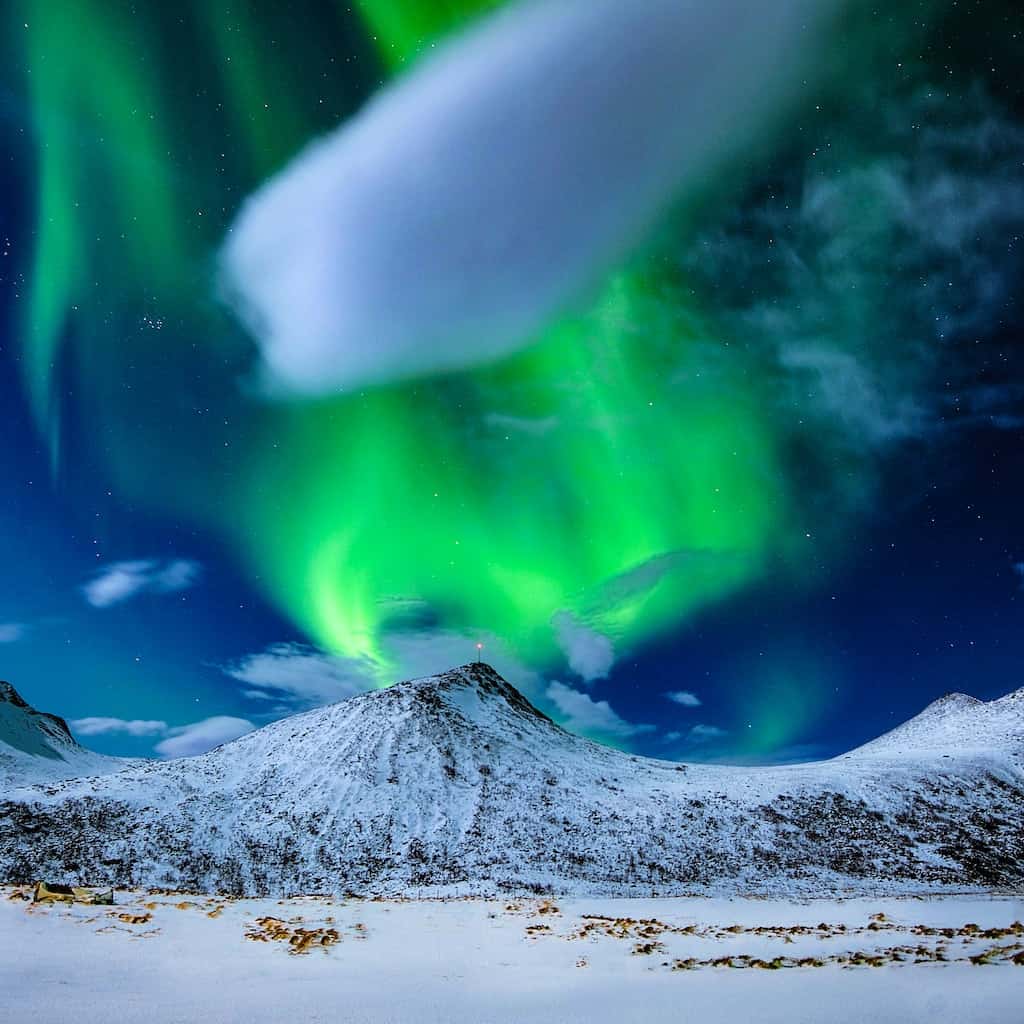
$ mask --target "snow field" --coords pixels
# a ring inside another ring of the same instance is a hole
[[[117,907],[32,905],[23,887],[0,889],[0,945],[10,953],[0,960],[0,1017],[6,1021],[145,1021],[150,1024],[192,1021],[512,1022],[638,1021],[901,1022],[959,1019],[978,1024],[1019,1021],[1024,991],[1024,899],[1017,897],[947,897],[792,901],[751,899],[657,899],[375,900],[348,898],[231,899],[168,893],[118,893]]]

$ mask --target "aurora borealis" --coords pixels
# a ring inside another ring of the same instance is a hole
[[[969,17],[938,2],[880,19],[855,2],[809,56],[805,88],[760,117],[723,165],[681,190],[640,244],[512,354],[484,363],[313,396],[267,392],[250,337],[218,292],[218,253],[244,201],[311,142],[333,130],[495,1],[362,0],[359,4],[137,4],[92,0],[21,3],[6,15],[1,106],[8,146],[6,234],[3,357],[11,399],[27,411],[24,435],[46,455],[8,453],[11,475],[51,490],[87,560],[99,548],[97,566],[155,556],[125,544],[113,523],[162,539],[170,556],[220,564],[244,606],[261,605],[260,626],[232,624],[239,645],[194,658],[235,667],[282,642],[378,686],[484,639],[536,699],[573,678],[562,622],[583,642],[610,642],[616,666],[573,685],[593,702],[608,700],[619,722],[652,722],[663,689],[698,689],[719,715],[722,751],[755,758],[811,741],[850,684],[848,643],[782,624],[766,644],[754,636],[781,607],[826,600],[858,573],[873,528],[915,533],[906,523],[879,527],[881,508],[918,507],[934,483],[904,466],[946,466],[963,443],[997,449],[1000,481],[1020,465],[1021,382],[1013,292],[1020,268],[1016,237],[1023,222],[1021,97],[1007,78],[1021,20],[1011,6],[992,3]],[[713,696],[687,669],[716,657],[692,649],[723,615],[739,633]],[[1009,525],[999,535],[1000,595],[1021,631],[1013,567],[1024,555]],[[674,757],[671,741],[596,718],[592,735]],[[219,711],[254,719],[270,709],[232,697]],[[645,660],[670,650],[680,666],[674,683]],[[0,606],[0,621],[22,622],[28,611]],[[140,720],[185,710],[124,711]],[[966,688],[948,677],[916,685]],[[170,689],[188,662],[165,669]],[[3,526],[16,544],[18,516]]]

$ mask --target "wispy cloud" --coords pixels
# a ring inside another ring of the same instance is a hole
[[[800,387],[806,387],[822,410],[872,442],[881,442],[915,436],[923,432],[924,414],[911,395],[885,395],[878,375],[850,352],[839,351],[820,342],[798,341],[783,341],[778,348],[778,358],[781,366],[801,378]]]
[[[696,724],[688,731],[687,736],[688,740],[695,743],[702,743],[722,738],[728,735],[728,731],[717,726],[706,724]]]
[[[764,379],[775,381],[778,406],[792,424],[822,431],[853,453],[868,454],[909,438],[925,438],[954,427],[1019,428],[1020,385],[994,386],[978,372],[985,352],[976,344],[1004,317],[1024,267],[1024,251],[1006,242],[1024,232],[1024,129],[981,87],[964,91],[926,86],[874,105],[884,113],[871,122],[872,137],[863,137],[864,126],[838,125],[835,131],[859,139],[859,145],[818,152],[800,172],[779,181],[767,199],[763,192],[738,205],[730,221],[702,234],[683,259],[712,314],[751,350],[765,356]],[[856,148],[862,155],[852,163],[847,154]]]
[[[689,691],[669,691],[664,694],[665,698],[683,707],[696,707],[701,706],[702,702],[697,695]]]
[[[552,620],[558,644],[567,658],[571,670],[587,682],[606,678],[614,662],[614,648],[610,638],[584,625],[570,611],[559,611]]]
[[[95,608],[104,608],[121,603],[144,593],[170,593],[188,589],[197,582],[201,569],[198,562],[182,559],[163,562],[155,559],[138,560],[117,562],[101,567],[93,578],[82,586],[81,590],[87,602]]]
[[[590,695],[576,690],[558,681],[551,681],[545,694],[557,710],[559,720],[570,731],[596,738],[627,738],[655,731],[655,725],[629,723],[613,710],[607,700],[596,701]]]
[[[286,702],[298,707],[312,707],[336,702],[373,688],[376,683],[377,666],[370,660],[338,657],[301,643],[277,643],[260,652],[248,655],[234,663],[223,667],[225,673],[250,687],[242,693],[251,699],[268,699]]]
[[[27,631],[28,627],[24,623],[10,622],[5,623],[0,623],[0,644],[12,643],[17,641],[23,637]]]
[[[254,730],[256,725],[246,719],[228,716],[214,716],[194,723],[169,729],[166,738],[155,746],[156,752],[165,758],[187,757],[204,753],[215,747],[238,738]]]
[[[160,720],[128,720],[111,717],[86,717],[70,721],[69,725],[74,732],[85,737],[120,734],[135,737],[159,736],[168,733],[168,724]]]
[[[170,726],[163,720],[124,719],[115,717],[93,716],[72,720],[69,724],[72,731],[80,737],[123,736],[135,738],[163,737],[154,747],[155,752],[164,757],[184,757],[203,753],[214,747],[239,737],[253,730],[256,726],[246,719],[228,716],[217,716],[180,726]]]
[[[540,418],[527,418],[494,412],[485,415],[484,423],[498,431],[509,434],[513,433],[535,437],[543,437],[558,427],[558,417],[552,416]]]
[[[383,658],[379,662],[370,658],[346,658],[307,644],[292,642],[278,643],[219,667],[225,674],[245,684],[241,696],[261,702],[275,702],[267,713],[278,715],[344,700],[355,695],[404,680],[432,675],[473,660],[480,655],[527,696],[536,697],[543,692],[543,680],[539,674],[516,658],[506,643],[491,633],[422,629],[390,632],[382,638]],[[477,643],[483,643],[482,652],[477,650]]]

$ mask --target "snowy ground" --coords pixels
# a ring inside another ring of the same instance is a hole
[[[808,901],[720,899],[628,899],[385,901],[320,897],[229,900],[174,894],[119,893],[117,907],[35,906],[22,888],[5,887],[0,895],[0,1020],[22,1022],[242,1022],[595,1022],[847,1022],[963,1021],[1006,1024],[1024,1019],[1024,898],[971,896]]]

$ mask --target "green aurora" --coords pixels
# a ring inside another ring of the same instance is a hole
[[[267,5],[264,15],[202,2],[146,6],[128,18],[127,6],[104,0],[66,0],[59,4],[24,3],[9,32],[25,75],[36,139],[36,244],[21,332],[24,385],[40,429],[50,444],[57,479],[70,471],[61,448],[75,424],[85,423],[116,493],[157,513],[182,516],[223,537],[272,602],[328,651],[372,662],[383,683],[394,661],[388,638],[425,628],[498,636],[531,667],[561,664],[551,618],[562,611],[613,639],[620,654],[665,633],[710,603],[726,598],[780,564],[799,574],[808,556],[783,433],[769,408],[755,354],[721,334],[659,240],[613,275],[587,309],[565,317],[525,352],[483,370],[311,402],[263,400],[245,385],[252,347],[213,296],[213,255],[241,200],[308,141],[352,113],[377,85],[467,18],[496,4],[482,0],[360,0],[361,23],[340,3],[317,17],[330,31]],[[158,55],[145,40],[165,41]]]

